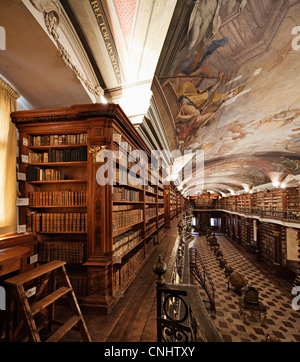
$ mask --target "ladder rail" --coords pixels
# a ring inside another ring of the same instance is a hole
[[[39,313],[43,314],[47,311],[48,319],[47,323],[49,332],[53,333],[52,329],[54,322],[54,307],[57,300],[66,295],[73,314],[69,320],[65,322],[49,337],[47,341],[58,341],[68,332],[72,329],[76,329],[80,332],[84,342],[90,342],[92,341],[79,306],[76,296],[73,289],[65,267],[66,262],[57,261],[53,261],[31,270],[8,279],[5,282],[8,286],[11,296],[16,300],[18,309],[22,318],[22,320],[14,331],[19,330],[23,326],[27,334],[26,339],[32,342],[42,342],[38,331],[40,330],[35,323],[34,316]],[[46,279],[44,279],[40,285],[33,302],[30,304],[23,285],[43,276],[46,275]],[[11,341],[14,336],[12,332],[12,323],[9,321],[8,325],[10,329],[7,334],[8,341]],[[56,273],[61,277],[63,285],[57,288],[56,277]],[[49,294],[40,299],[49,281]]]

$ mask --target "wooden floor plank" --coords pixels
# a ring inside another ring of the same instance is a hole
[[[177,246],[174,246],[177,236],[177,225],[180,219],[174,219],[170,229],[166,229],[166,233],[164,238],[142,268],[126,291],[124,295],[117,303],[111,312],[108,316],[94,315],[83,315],[93,342],[139,342],[143,336],[143,342],[154,342],[156,338],[156,277],[152,269],[153,265],[161,254],[163,260],[168,264],[173,262],[176,255]],[[64,341],[81,342],[78,332],[71,331],[60,341]],[[170,278],[172,272],[168,270],[166,274],[166,278]]]

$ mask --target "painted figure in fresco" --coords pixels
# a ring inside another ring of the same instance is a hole
[[[182,63],[185,59],[189,59],[197,52],[201,54],[201,50],[211,41],[218,31],[221,25],[221,19],[219,15],[222,6],[229,1],[229,11],[231,11],[236,2],[240,4],[239,11],[240,13],[247,4],[247,0],[196,0],[190,17],[186,38],[186,42],[182,49],[176,56],[176,63],[171,70],[171,74],[173,74],[178,65]]]
[[[177,94],[181,102],[180,112],[175,122],[175,126],[177,131],[177,136],[181,145],[181,148],[188,147],[199,134],[199,131],[207,124],[213,120],[218,109],[226,102],[239,94],[245,88],[242,86],[224,94],[217,91],[217,89],[221,83],[224,77],[224,73],[220,72],[217,81],[215,85],[203,91],[199,90],[190,82],[185,82],[181,87],[177,89]]]
[[[227,37],[220,39],[211,41],[204,49],[203,44],[203,40],[201,43],[201,48],[200,52],[198,52],[188,60],[183,63],[181,67],[181,70],[182,74],[187,74],[187,75],[195,72],[202,67],[205,61],[212,55],[213,55],[216,50],[221,47],[225,47],[228,43],[228,38]]]

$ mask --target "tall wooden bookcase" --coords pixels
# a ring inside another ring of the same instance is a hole
[[[14,112],[11,116],[19,131],[21,164],[20,172],[26,174],[27,180],[20,184],[20,197],[29,199],[29,206],[20,208],[20,224],[27,224],[27,232],[36,233],[39,243],[39,262],[45,262],[55,259],[67,260],[68,273],[82,308],[92,312],[108,313],[129,285],[143,264],[151,254],[164,233],[165,215],[164,188],[162,184],[161,173],[151,175],[159,181],[145,185],[123,184],[121,178],[137,162],[127,158],[131,150],[143,150],[145,160],[150,166],[151,155],[150,151],[122,110],[118,105],[92,104],[94,105],[78,105],[67,108]],[[115,151],[116,178],[114,185],[108,184],[102,185],[97,181],[100,167],[106,165],[105,150]],[[128,143],[128,148],[120,147],[121,143]],[[146,172],[146,178],[150,179],[150,174]]]
[[[165,226],[168,228],[172,227],[171,226],[171,221],[183,211],[180,207],[180,198],[183,197],[178,191],[176,187],[173,182],[169,182],[171,183],[167,185],[164,185],[164,189],[165,205],[164,203],[165,211]]]

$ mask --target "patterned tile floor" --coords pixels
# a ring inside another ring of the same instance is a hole
[[[223,236],[217,235],[218,242],[224,258],[227,260],[227,264],[233,267],[234,271],[238,272],[246,278],[249,284],[256,288],[259,293],[261,302],[267,307],[267,318],[263,325],[260,320],[252,319],[243,321],[239,312],[239,298],[243,298],[244,292],[241,297],[234,292],[231,286],[229,291],[228,286],[225,276],[224,270],[219,267],[219,263],[214,253],[206,243],[205,237],[196,237],[190,246],[197,249],[212,279],[215,289],[215,296],[216,312],[209,311],[209,304],[207,304],[208,311],[216,327],[221,334],[225,342],[261,342],[265,341],[267,335],[272,334],[276,336],[280,342],[300,342],[300,311],[296,311],[291,307],[292,294],[289,298],[282,290],[274,280],[261,269],[259,269],[250,261],[230,242]],[[202,288],[200,288],[203,300],[207,300],[207,296]]]

